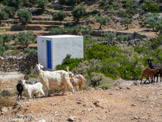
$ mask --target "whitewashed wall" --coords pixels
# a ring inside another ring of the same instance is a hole
[[[58,64],[61,64],[63,60],[67,55],[68,54],[70,54],[72,58],[83,58],[84,56],[83,38],[83,36],[67,35],[60,35],[56,36],[42,36],[37,38],[38,50],[38,62],[42,64],[46,69],[47,67],[47,51],[46,40],[51,40],[52,50],[52,69],[54,70]]]

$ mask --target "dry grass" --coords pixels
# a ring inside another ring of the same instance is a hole
[[[0,110],[4,107],[10,107],[14,105],[16,101],[17,100],[12,99],[8,97],[6,97],[0,96]]]

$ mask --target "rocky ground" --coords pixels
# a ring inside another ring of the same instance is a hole
[[[23,121],[30,122],[28,121],[37,122],[64,122],[68,121],[81,122],[136,122],[162,122],[162,83],[151,84],[143,85],[132,85],[134,81],[126,81],[118,78],[116,86],[108,90],[94,90],[92,87],[82,91],[78,91],[72,94],[68,93],[63,96],[55,95],[55,96],[39,98],[27,100],[23,100],[18,102],[11,108],[3,108],[1,112],[0,120],[4,122],[12,121],[23,122]]]

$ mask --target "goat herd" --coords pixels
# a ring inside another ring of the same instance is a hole
[[[48,96],[49,94],[49,90],[53,88],[57,89],[59,87],[63,88],[63,95],[66,89],[67,89],[71,91],[72,92],[74,92],[74,88],[76,90],[82,90],[82,88],[86,80],[81,74],[75,75],[67,69],[68,71],[63,70],[51,71],[44,71],[42,70],[43,66],[41,64],[37,64],[34,69],[38,74],[41,81],[34,84],[28,84],[27,81],[23,80],[19,80],[17,86],[16,85],[18,93],[18,98],[20,97],[21,100],[22,96],[22,91],[24,90],[28,97],[28,98],[32,98],[32,95],[40,95],[40,94],[44,96]],[[43,85],[45,87],[46,91],[46,93],[44,93],[43,89]]]
[[[67,67],[67,71],[63,70],[51,71],[44,71],[42,70],[43,66],[41,64],[37,64],[34,69],[37,73],[40,79],[40,82],[33,84],[28,84],[27,81],[23,80],[19,80],[17,85],[18,97],[22,98],[22,91],[24,90],[28,96],[28,98],[32,98],[32,95],[39,95],[48,96],[49,94],[49,90],[54,88],[56,89],[59,87],[63,88],[62,91],[63,95],[66,89],[67,89],[72,92],[74,92],[74,88],[76,90],[82,90],[82,88],[86,80],[81,74],[75,75],[72,72],[71,73]],[[150,83],[155,82],[155,78],[157,79],[156,82],[158,81],[158,76],[160,73],[160,80],[161,82],[162,72],[162,66],[160,65],[153,65],[151,61],[153,60],[149,59],[147,60],[150,68],[144,68],[142,72],[141,79],[141,84],[146,83],[147,79],[149,82]],[[43,89],[43,85],[45,87],[46,91],[46,93],[44,93]],[[143,77],[146,77],[146,80],[143,82],[142,83]],[[149,78],[151,78],[151,82],[150,80]]]
[[[161,82],[162,74],[162,66],[159,64],[152,64],[153,59],[152,61],[152,59],[147,59],[147,60],[149,67],[150,68],[144,68],[142,72],[141,79],[141,85],[142,83],[143,78],[145,75],[146,79],[144,82],[145,84],[148,79],[149,83],[151,83],[155,82],[155,78],[156,78],[156,82],[158,82],[158,76],[160,73],[160,80]],[[150,79],[149,78],[151,78],[151,82]]]

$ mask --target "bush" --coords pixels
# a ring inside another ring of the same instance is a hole
[[[101,73],[98,73],[92,72],[90,76],[90,82],[93,87],[97,87],[102,85],[105,84],[112,85],[113,81],[113,79],[103,76],[105,75]]]
[[[36,54],[37,52],[37,50],[36,49],[32,49],[28,47],[24,49],[24,53],[27,54]]]
[[[26,25],[28,23],[32,20],[32,13],[25,9],[20,9],[17,14],[19,19],[19,23],[20,21],[22,23],[22,25]]]
[[[11,91],[5,90],[4,89],[1,93],[1,96],[5,97],[7,96],[11,96],[13,95],[9,92]]]
[[[65,59],[63,61],[62,65],[57,65],[57,69],[60,70],[66,70],[66,69],[68,66],[70,71],[71,70],[76,67],[78,66],[78,64],[83,60],[81,59],[76,59],[78,58],[73,59],[72,60],[71,55],[67,55]]]
[[[95,59],[92,59],[89,61],[86,60],[79,63],[78,66],[73,69],[73,72],[77,74],[81,74],[85,76],[86,77],[90,76],[88,75],[90,74],[92,74],[90,73],[95,71],[95,72],[99,71],[98,72],[101,70],[102,66],[101,62],[99,60]]]
[[[16,100],[6,97],[4,97],[0,96],[0,110],[4,107],[9,107],[13,106],[16,102]]]

